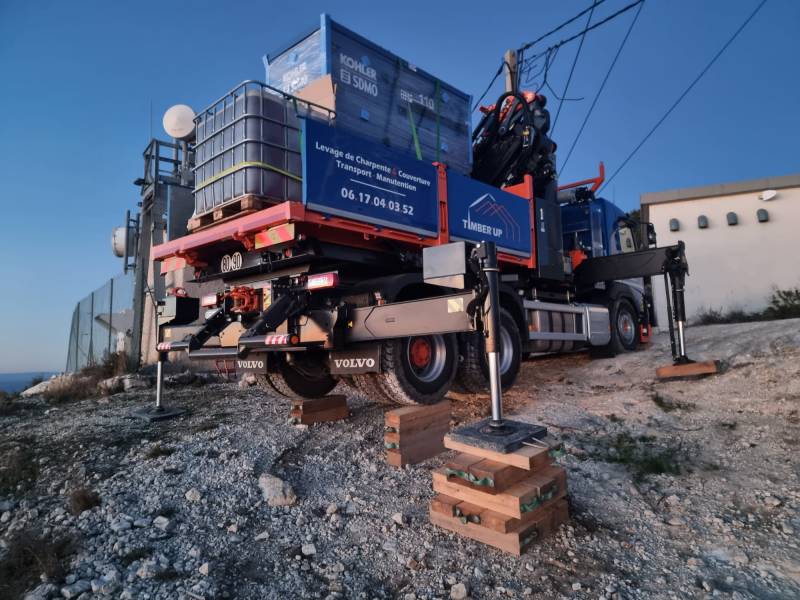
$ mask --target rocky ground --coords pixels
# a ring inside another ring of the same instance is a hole
[[[429,473],[445,456],[400,471],[382,460],[383,412],[385,407],[351,394],[349,421],[308,427],[287,424],[288,405],[255,388],[241,389],[235,383],[168,387],[166,399],[190,411],[184,418],[152,425],[136,420],[128,413],[152,399],[152,391],[135,387],[103,399],[49,404],[35,396],[5,405],[0,416],[0,598],[44,598],[464,598],[800,598],[800,492],[797,451],[800,444],[800,320],[691,328],[689,337],[695,357],[723,359],[725,372],[699,381],[655,382],[653,369],[667,361],[668,349],[664,335],[642,352],[594,362],[583,354],[529,359],[506,403],[516,418],[543,423],[566,442],[573,523],[517,559],[428,525],[426,503],[432,495]],[[454,396],[454,424],[480,417],[488,408],[487,398]]]

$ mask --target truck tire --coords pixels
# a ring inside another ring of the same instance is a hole
[[[638,327],[639,320],[635,309],[629,300],[622,297],[613,302],[610,313],[611,339],[607,346],[590,347],[590,355],[595,358],[610,358],[622,353],[635,351],[639,344]]]
[[[409,405],[426,405],[438,403],[450,389],[458,366],[458,346],[454,334],[434,334],[422,336],[415,336],[382,342],[381,355],[382,372],[375,377],[378,389],[385,397],[398,404]]]
[[[366,374],[356,375],[352,375],[353,388],[367,399],[376,401],[380,404],[394,404],[394,401],[385,394],[381,388],[378,379],[381,374],[371,373]]]
[[[274,371],[257,377],[258,384],[270,391],[287,398],[300,398],[311,399],[323,397],[332,391],[339,382],[327,372],[323,366],[324,360],[316,360],[312,357],[304,356],[294,364],[289,364],[283,355],[277,359]]]
[[[469,335],[462,343],[460,349],[460,361],[454,384],[458,390],[468,393],[478,393],[487,391],[489,387],[489,370],[484,341],[483,333],[477,332]],[[519,372],[522,355],[522,348],[520,332],[516,322],[508,311],[501,309],[500,314],[500,336],[501,352],[500,361],[501,381],[503,389],[509,388],[514,382]]]

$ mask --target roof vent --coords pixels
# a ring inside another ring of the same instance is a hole
[[[736,213],[734,212],[728,212],[726,216],[728,226],[734,226],[738,224],[738,217]]]
[[[765,209],[758,209],[756,215],[757,213],[757,218],[759,223],[764,223],[769,221],[769,214],[767,210]]]
[[[669,220],[669,229],[671,232],[675,232],[680,230],[680,224],[678,219],[674,218],[673,218]]]
[[[709,227],[709,223],[708,218],[704,215],[700,215],[698,218],[698,226],[700,229],[704,229]]]

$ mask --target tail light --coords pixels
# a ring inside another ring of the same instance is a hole
[[[212,294],[208,294],[201,297],[201,307],[216,307],[219,301],[217,293]]]
[[[313,290],[336,287],[339,282],[338,273],[333,272],[309,275],[306,282],[306,290]]]

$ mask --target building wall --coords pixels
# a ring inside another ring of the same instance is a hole
[[[723,310],[738,309],[753,311],[765,308],[775,287],[784,288],[800,287],[800,187],[777,189],[777,196],[771,201],[758,200],[759,191],[687,200],[678,200],[648,205],[649,219],[655,225],[659,246],[671,245],[682,239],[685,243],[690,274],[687,279],[686,292],[687,315],[690,321],[705,309]],[[666,328],[667,318],[662,277],[654,281],[654,294],[659,325]],[[758,223],[756,211],[763,208],[769,212],[769,222]],[[736,212],[739,225],[728,226],[726,216],[728,212]],[[702,214],[708,218],[708,229],[699,229],[697,219]],[[669,231],[669,221],[674,218],[680,221],[680,231]]]

